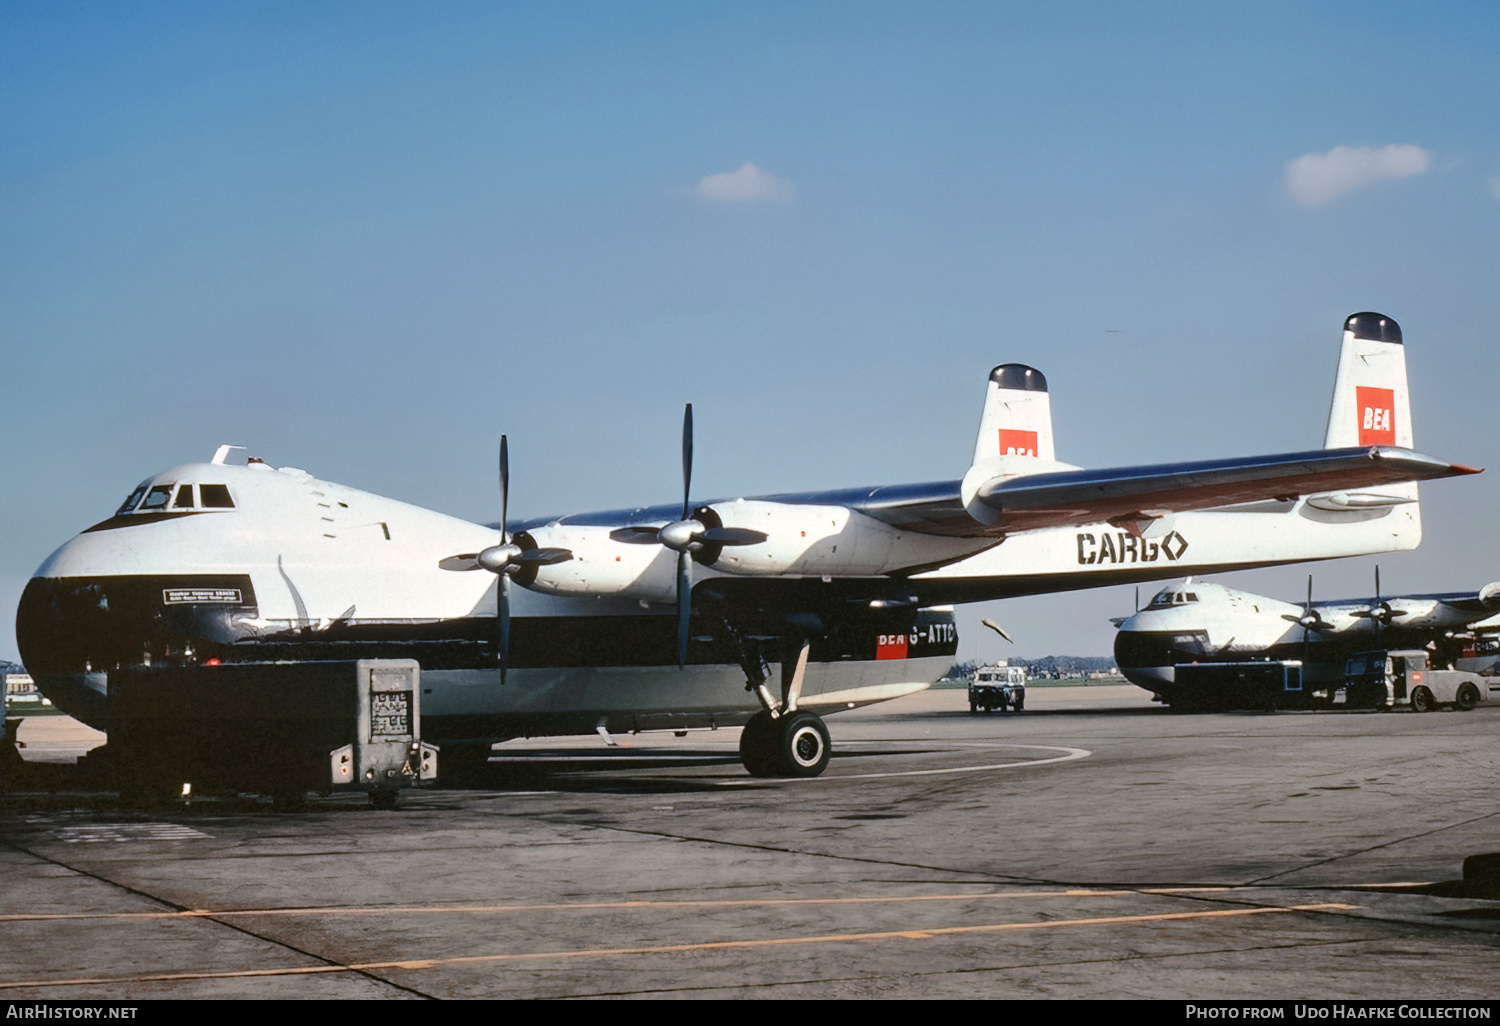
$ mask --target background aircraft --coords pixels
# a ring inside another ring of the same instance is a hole
[[[448,746],[517,736],[745,723],[740,756],[752,774],[821,773],[830,749],[821,713],[908,693],[941,676],[957,650],[951,603],[1416,547],[1421,535],[1415,480],[1476,472],[1413,451],[1402,332],[1390,318],[1365,312],[1346,319],[1324,449],[1257,457],[1088,471],[1055,460],[1047,381],[1033,368],[1008,363],[991,371],[972,462],[961,480],[693,502],[691,406],[684,418],[681,503],[508,524],[509,459],[501,439],[499,531],[252,460],[231,467],[227,445],[209,463],[180,466],[141,482],[112,517],[82,532],[45,561],[23,594],[16,627],[26,664],[53,702],[89,723],[103,725],[109,669],[124,665],[411,655],[424,665],[424,734]]]
[[[1489,583],[1475,591],[1420,595],[1381,596],[1378,573],[1373,597],[1313,602],[1310,576],[1306,601],[1300,605],[1190,578],[1159,591],[1145,608],[1116,621],[1115,661],[1126,678],[1171,703],[1177,695],[1174,666],[1178,664],[1300,659],[1304,686],[1341,681],[1345,660],[1354,652],[1379,648],[1400,649],[1433,648],[1432,665],[1455,667],[1472,646],[1472,628],[1500,614],[1500,582]]]

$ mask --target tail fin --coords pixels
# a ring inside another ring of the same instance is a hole
[[[1404,346],[1401,329],[1395,320],[1372,311],[1352,314],[1345,321],[1341,352],[1324,444],[1325,448],[1392,446],[1413,448],[1413,437]],[[1405,512],[1392,536],[1401,540],[1396,547],[1413,548],[1420,539],[1417,482],[1384,485],[1377,490],[1309,495],[1306,506],[1325,513],[1378,516],[1396,506],[1405,506]]]
[[[1045,378],[1038,370],[1019,364],[1006,364],[994,368],[990,374],[985,403],[972,463],[977,464],[1005,456],[1029,457],[1050,462],[1055,459],[1049,395]]]
[[[1413,448],[1413,440],[1404,346],[1400,326],[1392,319],[1371,311],[1351,315],[1345,322],[1342,347],[1324,445],[1326,449],[1383,445]]]
[[[961,482],[961,498],[971,515],[981,523],[990,524],[996,521],[998,513],[977,499],[979,488],[995,479],[1077,469],[1073,466],[1056,462],[1049,396],[1045,377],[1036,369],[1020,364],[1006,364],[994,368],[990,373],[985,403],[971,466]]]

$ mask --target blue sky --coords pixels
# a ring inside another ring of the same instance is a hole
[[[234,442],[325,478],[478,520],[495,519],[494,450],[502,430],[512,438],[513,510],[526,516],[671,500],[682,402],[696,404],[696,497],[959,477],[968,461],[988,367],[1027,361],[1050,379],[1060,458],[1089,467],[1293,450],[1320,444],[1343,316],[1367,308],[1393,315],[1407,331],[1418,448],[1495,471],[1481,478],[1424,487],[1424,547],[1379,560],[1388,590],[1451,590],[1500,579],[1500,453],[1492,423],[1500,272],[1500,7],[1470,4],[302,3],[9,3],[0,8],[0,338],[6,402],[0,453],[8,477],[0,542],[0,606],[12,611],[26,579],[55,546],[109,513],[140,478]],[[1129,589],[969,607],[960,627],[992,615],[1018,636],[1020,654],[1105,654]],[[1374,558],[1315,566],[1319,595],[1368,594]],[[1226,582],[1295,599],[1305,590],[1306,568],[1226,577]]]

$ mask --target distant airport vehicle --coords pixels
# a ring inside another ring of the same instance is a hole
[[[1172,704],[1199,705],[1210,700],[1216,678],[1226,689],[1235,687],[1233,672],[1217,666],[1240,666],[1255,661],[1297,661],[1299,684],[1307,702],[1329,701],[1342,682],[1345,661],[1354,653],[1381,645],[1420,649],[1433,644],[1435,661],[1455,665],[1470,638],[1470,626],[1500,614],[1500,582],[1486,584],[1477,591],[1384,597],[1377,593],[1371,598],[1313,602],[1310,577],[1307,602],[1299,605],[1190,578],[1159,591],[1144,609],[1116,621],[1115,657],[1125,678]],[[1245,703],[1260,705],[1260,691],[1243,689]],[[1223,695],[1217,703],[1240,701]]]
[[[984,666],[976,669],[967,689],[970,713],[1012,710],[1019,714],[1024,708],[1026,692],[1027,674],[1025,668],[1014,666]]]
[[[1468,712],[1493,693],[1500,697],[1500,681],[1482,678],[1476,674],[1449,669],[1437,669],[1429,666],[1428,653],[1422,650],[1377,650],[1355,654],[1346,664],[1344,679],[1347,704],[1358,707],[1369,706],[1381,709],[1408,707],[1416,712],[1430,712],[1443,705]]]
[[[1324,449],[1273,455],[1088,471],[1055,460],[1049,394],[1041,372],[1015,363],[991,371],[972,461],[960,480],[694,502],[691,498],[692,406],[684,414],[680,503],[510,523],[508,446],[501,437],[499,525],[486,527],[260,462],[230,466],[228,445],[209,462],[176,467],[142,481],[113,515],[68,541],[42,564],[24,592],[16,620],[21,653],[45,695],[84,722],[105,728],[108,675],[120,666],[199,665],[210,687],[215,663],[412,657],[421,663],[425,738],[442,744],[445,766],[465,743],[487,758],[491,742],[513,737],[744,724],[740,757],[752,774],[808,776],[823,772],[831,746],[822,715],[926,688],[951,664],[957,640],[950,604],[1412,548],[1421,540],[1416,481],[1478,472],[1413,451],[1404,347],[1399,325],[1378,313],[1359,313],[1346,320]]]

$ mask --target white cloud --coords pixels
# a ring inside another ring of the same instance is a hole
[[[791,183],[759,169],[753,163],[747,162],[737,170],[703,177],[698,183],[697,190],[700,196],[713,201],[731,203],[790,199],[795,190]]]
[[[1382,180],[1406,177],[1427,172],[1431,163],[1430,155],[1420,147],[1408,144],[1393,144],[1381,148],[1336,146],[1325,154],[1308,154],[1287,163],[1285,185],[1292,199],[1305,207],[1323,205],[1353,190]]]

